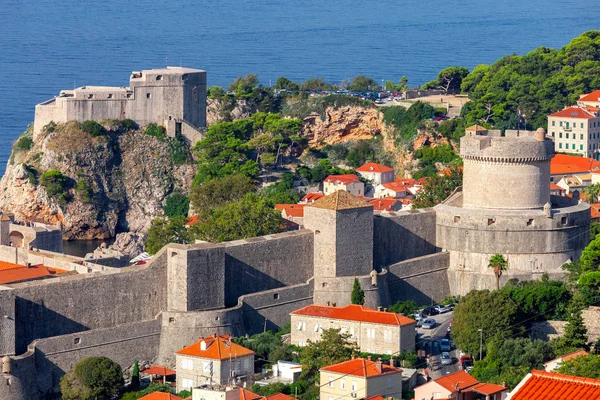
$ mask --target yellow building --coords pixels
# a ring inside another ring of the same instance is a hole
[[[320,399],[325,400],[364,399],[373,396],[380,395],[385,398],[389,397],[402,398],[402,369],[383,364],[380,359],[376,361],[372,361],[370,357],[366,359],[362,358],[354,358],[348,361],[325,367],[320,370]]]
[[[600,109],[586,105],[568,107],[558,112],[552,114],[548,116],[548,131],[547,135],[553,139],[555,144],[555,152],[560,153],[576,153],[589,158],[600,159]]]

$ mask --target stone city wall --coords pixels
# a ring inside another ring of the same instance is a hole
[[[380,306],[387,307],[390,303],[388,288],[388,282],[389,276],[388,271],[384,269],[383,271],[374,275],[358,276],[329,278],[316,276],[314,279],[314,304],[334,304],[339,307],[347,305],[351,303],[351,295],[354,284],[354,280],[358,279],[360,285],[365,295],[365,306],[373,308]]]
[[[409,259],[435,253],[436,249],[436,231],[435,227],[436,213],[433,209],[419,209],[392,213],[376,212],[374,219],[374,238],[373,247],[374,267],[379,270],[383,267]]]
[[[451,294],[448,278],[449,253],[443,252],[412,259],[391,265],[387,267],[389,271],[388,278],[388,284],[390,295],[390,300],[392,304],[398,301],[408,300],[412,300],[421,305],[431,304],[432,301],[436,302],[442,300],[447,296]]]
[[[20,248],[0,245],[0,261],[23,265],[30,263],[33,265],[37,265],[41,264],[47,267],[63,269],[70,271],[75,271],[81,274],[104,271],[114,270],[113,268],[97,264],[94,262],[87,261],[82,258],[64,254],[45,251],[31,250]]]

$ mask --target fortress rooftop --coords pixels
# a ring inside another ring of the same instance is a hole
[[[470,159],[487,161],[508,162],[520,162],[543,161],[550,160],[554,155],[554,148],[553,141],[546,137],[545,131],[541,128],[535,131],[505,130],[504,135],[498,130],[485,130],[478,126],[474,126],[466,129],[466,135],[461,139],[460,154],[463,159]]]
[[[309,206],[311,207],[320,208],[334,210],[344,210],[348,209],[361,208],[372,207],[372,205],[367,202],[356,197],[346,191],[340,190],[334,193],[327,196],[316,201]]]

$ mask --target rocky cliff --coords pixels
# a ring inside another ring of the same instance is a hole
[[[102,239],[114,236],[117,231],[145,232],[149,228],[152,218],[162,214],[162,207],[166,197],[177,188],[186,192],[195,171],[194,166],[179,157],[179,164],[174,162],[173,152],[177,145],[172,139],[160,140],[139,131],[107,126],[107,134],[95,137],[83,131],[76,121],[45,130],[33,143],[25,133],[26,141],[19,140],[15,146],[4,176],[0,181],[0,207],[3,211],[14,213],[17,220],[32,219],[64,226],[64,239]],[[67,177],[63,197],[49,196],[45,187],[39,183],[44,171],[57,170]]]

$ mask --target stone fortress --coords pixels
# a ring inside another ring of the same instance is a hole
[[[130,87],[85,86],[70,90],[62,90],[59,96],[37,105],[35,110],[34,137],[50,122],[63,123],[73,120],[81,122],[88,120],[113,120],[132,119],[142,126],[154,123],[165,127],[169,136],[173,137],[180,134],[193,144],[201,138],[201,130],[206,127],[206,71],[180,67],[167,67],[163,69],[144,70],[140,72],[131,72]]]
[[[461,140],[461,155],[464,160],[464,186],[435,208],[393,212],[373,212],[373,206],[341,190],[305,207],[303,230],[217,244],[167,245],[145,265],[117,269],[87,266],[88,273],[43,280],[0,286],[0,353],[5,384],[0,385],[0,398],[20,400],[35,399],[58,390],[59,379],[80,359],[94,355],[108,356],[127,368],[136,360],[149,360],[172,366],[175,352],[200,338],[215,334],[245,335],[280,327],[291,321],[289,313],[312,303],[348,305],[355,277],[365,292],[365,305],[375,308],[410,299],[426,305],[452,294],[464,294],[472,289],[495,288],[495,275],[487,266],[490,256],[498,252],[508,259],[508,270],[502,278],[536,279],[544,272],[560,278],[562,263],[577,258],[589,239],[589,206],[576,198],[554,198],[549,195],[549,161],[553,154],[552,145],[542,132],[508,131],[504,134],[475,127]],[[37,254],[0,245],[0,258],[8,254],[24,262]],[[48,252],[47,259],[59,256]]]

